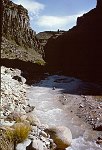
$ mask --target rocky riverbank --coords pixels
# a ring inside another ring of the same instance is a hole
[[[26,96],[26,89],[30,87],[25,84],[26,80],[21,75],[21,71],[17,69],[7,68],[2,66],[1,69],[1,96],[0,117],[0,149],[3,150],[15,150],[13,149],[20,150],[26,150],[36,149],[41,150],[54,149],[60,147],[64,148],[68,147],[71,143],[72,139],[72,136],[70,130],[65,127],[48,127],[48,125],[41,124],[40,121],[35,114],[34,110],[35,108],[34,106],[30,106],[29,101]],[[64,136],[64,131],[67,131],[68,135]],[[60,140],[60,145],[58,145],[58,144]],[[49,134],[51,131],[51,135]]]
[[[61,103],[63,109],[66,113],[65,118],[62,117],[66,123],[66,117],[73,119],[73,121],[75,120],[76,124],[82,124],[81,129],[83,133],[87,125],[91,130],[88,134],[86,130],[83,138],[91,138],[101,145],[102,141],[101,133],[102,125],[101,126],[102,118],[101,116],[102,112],[102,108],[101,106],[102,100],[101,96],[96,96],[88,95],[87,90],[91,94],[89,91],[93,89],[94,92],[93,86],[96,90],[100,91],[100,86],[92,85],[88,83],[84,83],[80,80],[63,76],[61,77],[57,76],[49,77],[48,83],[43,83],[43,79],[38,85],[44,89],[45,86],[51,88],[51,91],[47,91],[46,98],[44,98],[42,94],[42,90],[40,91],[38,90],[41,95],[42,103],[38,104],[40,99],[36,96],[37,105],[35,101],[34,95],[38,94],[33,90],[33,95],[29,95],[32,97],[33,101],[29,100],[26,94],[27,91],[32,91],[31,87],[25,84],[26,79],[21,76],[21,71],[17,69],[8,68],[1,66],[1,103],[0,112],[1,116],[0,121],[0,133],[1,133],[0,137],[1,141],[0,142],[0,146],[1,150],[15,150],[13,149],[20,150],[31,150],[32,147],[39,150],[43,150],[60,148],[62,149],[68,147],[71,143],[72,139],[72,134],[73,136],[74,139],[77,134],[70,128],[70,130],[64,126],[68,125],[63,123],[61,124],[58,123],[57,127],[48,124],[49,117],[42,125],[42,120],[41,116],[45,115],[46,117],[46,112],[41,114],[40,117],[41,120],[38,119],[39,115],[36,117],[36,110],[37,112],[43,103],[43,99],[48,100],[51,93],[56,97],[55,101],[49,102],[52,108],[55,102]],[[21,135],[25,135],[25,130],[30,131],[24,136],[20,137],[17,135],[18,139],[21,138],[20,141],[16,139],[14,135],[14,139],[11,138],[11,131],[15,131],[17,130],[16,134],[20,131]],[[91,126],[98,131],[92,131]],[[10,139],[8,139],[8,131],[10,132]],[[51,121],[53,125],[54,123],[53,117]],[[52,115],[56,116],[57,111]],[[70,127],[71,121],[67,127]],[[92,132],[93,137],[90,136],[91,132]],[[14,141],[18,142],[15,145]],[[7,134],[7,136],[5,139],[5,134]],[[60,89],[62,92],[58,92]],[[65,130],[67,133],[69,134],[65,134]],[[20,130],[17,131],[18,127]],[[47,94],[49,95],[47,98]],[[24,129],[22,132],[22,128]],[[77,123],[76,121],[77,117]],[[73,142],[72,145],[73,148]],[[38,107],[39,104],[39,108]]]
[[[46,126],[41,125],[40,121],[39,120],[34,113],[31,112],[34,110],[34,106],[30,106],[29,101],[26,96],[26,88],[29,88],[25,83],[26,80],[21,76],[21,71],[17,69],[7,68],[2,66],[1,69],[1,106],[0,111],[1,115],[0,122],[0,130],[2,134],[0,137],[0,139],[4,136],[3,132],[8,131],[8,127],[10,130],[15,128],[14,127],[14,126],[18,126],[20,128],[21,126],[25,127],[26,124],[30,125],[31,129],[29,132],[28,137],[27,134],[25,138],[23,136],[21,137],[25,139],[20,140],[24,143],[22,143],[18,144],[16,148],[17,150],[26,149],[27,145],[29,150],[29,144],[31,148],[31,142],[33,143],[33,147],[37,149],[40,147],[39,149],[44,146],[45,146],[45,149],[47,149],[47,147],[51,147],[50,140],[50,138],[48,138],[48,134],[47,134],[43,131],[45,127]],[[6,141],[9,145],[8,146],[4,144],[1,140],[0,144],[0,148],[3,150],[3,149],[8,150],[14,149],[13,143],[9,141],[8,142]],[[21,131],[21,135],[22,133],[23,135],[23,131]],[[9,146],[10,144],[10,148]]]

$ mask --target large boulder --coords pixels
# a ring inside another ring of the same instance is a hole
[[[49,129],[45,129],[46,132],[50,134],[51,138],[53,139],[55,144],[57,145],[57,149],[64,149],[70,146],[72,141],[72,135],[70,129],[64,126],[59,126],[57,127],[50,127]]]
[[[35,125],[40,126],[41,125],[40,121],[34,113],[27,113],[26,116],[27,114],[27,118],[26,118],[30,123],[30,124],[34,126]]]
[[[26,139],[23,143],[19,143],[16,147],[16,150],[26,150],[26,146],[27,147],[31,144],[31,140],[30,139]]]
[[[37,139],[35,139],[34,141],[33,139],[32,148],[34,148],[37,150],[44,150],[43,142],[41,140]],[[32,150],[33,150],[34,149],[32,149]]]

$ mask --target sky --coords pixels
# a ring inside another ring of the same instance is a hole
[[[38,34],[38,32],[47,31],[57,31],[58,29],[61,30],[68,30],[74,26],[76,25],[76,23],[77,17],[81,16],[85,13],[89,11],[94,8],[95,8],[96,4],[96,0],[12,0],[14,3],[19,4],[20,4],[25,7],[28,11],[30,18],[30,25],[34,31],[35,30]]]

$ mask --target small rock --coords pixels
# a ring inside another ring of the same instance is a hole
[[[101,109],[101,107],[99,106],[97,106],[97,109]]]
[[[102,131],[102,124],[95,124],[93,128],[93,129],[98,131]]]
[[[3,108],[0,104],[0,112],[3,111]]]
[[[31,112],[33,111],[35,107],[33,106],[27,106],[25,109],[26,113]]]
[[[98,144],[102,144],[102,138],[100,137],[99,136],[96,142]]]
[[[80,108],[84,108],[84,107],[81,103],[79,107]]]
[[[55,87],[54,87],[51,89],[55,90]]]
[[[32,127],[32,131],[36,131],[36,133],[38,129],[37,126],[32,126],[31,129]]]
[[[67,101],[67,98],[64,98],[65,101]]]
[[[20,82],[22,82],[22,81],[21,77],[16,75],[17,76],[13,76],[12,79],[14,79]]]
[[[34,140],[34,136],[31,134],[29,134],[28,138],[32,140]]]
[[[47,138],[47,133],[46,133],[43,131],[41,131],[41,134],[42,136]]]
[[[41,124],[39,127],[39,129],[44,130],[44,129],[48,129],[50,127],[46,124]]]

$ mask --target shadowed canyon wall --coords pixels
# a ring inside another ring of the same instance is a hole
[[[77,18],[77,22],[76,26],[71,29],[55,39],[52,37],[50,38],[45,46],[45,58],[44,58],[47,63],[47,67],[52,71],[56,71],[60,70],[69,75],[87,78],[87,79],[96,80],[96,78],[100,81],[102,81],[101,77],[102,75],[102,0],[97,0],[97,3],[96,8],[93,9],[87,13],[82,16]]]
[[[8,67],[17,68],[23,71],[23,75],[27,80],[27,82],[33,82],[33,81],[35,78],[43,73],[43,66],[45,62],[44,61],[42,57],[44,50],[43,52],[43,48],[40,43],[36,36],[36,32],[32,30],[32,29],[30,26],[28,12],[23,6],[19,5],[16,4],[9,0],[2,0],[3,7],[2,8],[2,33],[1,52],[1,65]]]

